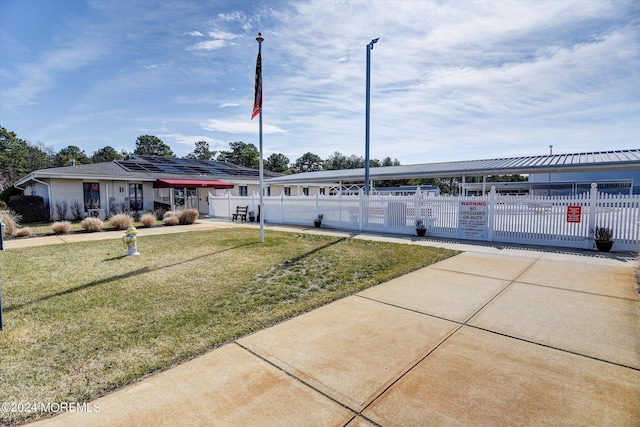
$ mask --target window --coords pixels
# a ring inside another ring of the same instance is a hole
[[[291,194],[291,188],[289,187],[285,187],[284,190],[284,195],[286,196],[290,196]]]
[[[303,195],[308,196],[309,194],[309,188],[303,188]]]
[[[271,196],[271,187],[267,187],[267,196]]]
[[[83,183],[84,203],[85,211],[92,209],[100,209],[100,200],[99,183],[88,183]]]
[[[326,188],[322,187],[318,189],[320,190],[319,191],[320,195],[325,195],[325,189]]]
[[[247,186],[239,186],[239,190],[240,196],[246,196],[248,195]]]
[[[143,210],[142,184],[129,184],[129,207],[131,211],[139,211]]]

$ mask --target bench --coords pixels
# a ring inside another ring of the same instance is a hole
[[[232,214],[232,221],[238,219],[238,220],[246,222],[247,218],[248,210],[248,206],[237,206],[236,208],[236,212]]]

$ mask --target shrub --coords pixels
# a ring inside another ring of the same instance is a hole
[[[32,235],[32,232],[30,228],[28,227],[23,227],[25,228],[18,229],[16,232],[16,236],[19,237],[28,237]]]
[[[165,211],[162,218],[165,219],[169,217],[177,217],[177,213],[174,211]]]
[[[88,218],[84,218],[81,222],[81,225],[83,229],[88,231],[93,232],[101,231],[104,225],[103,221],[99,218],[91,217],[86,217]]]
[[[163,220],[165,225],[170,226],[179,224],[179,219],[177,216],[173,215],[168,215],[170,216],[165,215],[164,220]]]
[[[65,220],[67,217],[68,205],[66,201],[61,201],[63,202],[57,202],[55,205],[55,210],[59,220]]]
[[[154,214],[156,218],[156,219],[161,220],[163,219],[164,215],[167,211],[168,210],[161,208],[159,208],[154,210]]]
[[[129,215],[123,214],[117,214],[112,216],[109,220],[110,225],[116,229],[125,230],[133,224],[133,219]]]
[[[63,234],[68,233],[71,227],[71,223],[68,221],[57,221],[52,224],[51,228],[55,234]]]
[[[71,210],[71,214],[73,218],[74,221],[79,221],[83,218],[84,210],[82,205],[78,200],[74,200],[71,204],[70,208]]]
[[[590,233],[593,234],[595,240],[612,241],[613,239],[613,231],[611,228],[603,227],[598,227],[596,226],[595,228],[590,230]]]
[[[156,217],[154,214],[148,213],[144,213],[140,218],[140,220],[145,227],[149,227],[149,228],[154,226],[156,221]]]
[[[4,189],[4,191],[0,192],[0,201],[7,203],[8,203],[9,199],[11,196],[22,195],[23,191],[16,188],[16,187],[12,185]]]
[[[16,230],[18,226],[21,219],[20,215],[19,215],[14,212],[10,210],[0,212],[0,218],[4,226],[2,231],[3,235],[7,235],[8,236],[13,234]]]
[[[180,211],[178,214],[179,223],[182,224],[193,224],[198,218],[199,214],[197,210],[195,209],[187,209]]]
[[[40,196],[11,196],[11,197],[8,203],[8,208],[13,211],[21,214],[22,218],[21,222],[26,223],[48,222],[50,218],[50,214],[47,208],[46,208],[44,199]]]

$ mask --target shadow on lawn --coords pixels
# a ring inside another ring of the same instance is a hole
[[[47,300],[53,298],[66,295],[92,287],[114,281],[153,271],[147,267],[143,268],[126,273],[95,281],[82,285],[39,298],[16,305],[5,307],[4,311],[7,312],[17,310],[26,306]]]
[[[281,268],[288,269],[297,262],[307,257],[324,249],[349,239],[349,237],[342,237],[342,238],[318,247],[312,250],[302,254],[290,260],[287,260],[281,264]]]
[[[195,260],[237,249],[242,247],[255,245],[257,243],[249,243],[206,254],[175,263],[154,268],[145,267],[122,274],[94,281],[52,294],[44,296],[19,304],[6,306],[3,311],[9,312],[23,308],[26,306],[48,300],[57,297],[62,296],[103,284],[155,271],[180,265],[191,262]],[[105,259],[102,261],[112,261],[125,258],[125,255],[121,256]]]

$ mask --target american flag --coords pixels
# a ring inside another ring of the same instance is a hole
[[[255,80],[255,87],[254,104],[253,111],[251,119],[260,113],[262,105],[262,83],[261,60],[261,53],[259,49],[257,58]]]

